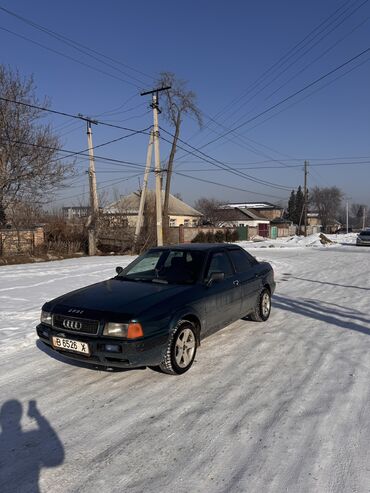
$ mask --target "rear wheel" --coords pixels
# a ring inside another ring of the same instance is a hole
[[[271,310],[271,297],[270,292],[265,288],[261,293],[259,297],[258,301],[254,310],[250,315],[250,318],[254,321],[260,322],[265,321],[269,318]]]
[[[182,374],[189,370],[193,363],[196,355],[197,343],[196,333],[194,325],[190,322],[182,320],[178,322],[178,323],[169,340],[165,357],[159,366],[160,370],[165,373],[172,374]]]

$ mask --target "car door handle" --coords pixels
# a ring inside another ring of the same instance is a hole
[[[238,280],[234,280],[233,283],[233,285],[237,287],[238,285],[239,287],[240,281]]]

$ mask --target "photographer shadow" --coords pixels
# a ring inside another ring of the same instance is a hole
[[[29,431],[22,431],[21,422],[23,411],[22,404],[17,400],[8,400],[2,406],[0,412],[0,423],[1,427],[0,442],[0,492],[5,493],[20,491],[39,492],[39,480],[40,472],[43,467],[56,467],[64,462],[64,448],[58,436],[47,420],[39,411],[36,406],[36,401],[29,401],[28,415],[36,421],[37,429]]]

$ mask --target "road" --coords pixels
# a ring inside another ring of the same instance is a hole
[[[343,246],[322,248],[256,248],[253,254],[272,263],[276,272],[277,287],[270,319],[265,323],[242,321],[232,324],[203,342],[192,370],[180,377],[165,375],[146,369],[113,372],[89,368],[53,355],[35,340],[34,329],[39,307],[46,299],[78,286],[111,276],[115,265],[129,261],[123,257],[86,258],[40,264],[0,267],[0,400],[2,433],[0,437],[0,491],[35,492],[190,492],[370,492],[370,421],[367,416],[370,405],[370,319],[369,308],[370,286],[370,249]]]

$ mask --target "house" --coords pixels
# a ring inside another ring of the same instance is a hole
[[[90,212],[90,207],[78,206],[69,206],[67,207],[63,207],[62,210],[63,217],[69,220],[77,219],[86,218],[89,216]]]
[[[318,212],[307,212],[307,228],[308,234],[311,234],[320,232],[322,228],[321,221],[320,217]]]
[[[254,212],[259,216],[271,220],[278,218],[282,218],[284,212],[284,208],[268,202],[245,202],[243,203],[230,203],[223,205],[233,208],[237,208],[242,210],[247,209]]]
[[[181,200],[170,194],[169,199],[169,223],[171,227],[176,227],[182,225],[186,227],[197,227],[203,215],[192,207]],[[122,197],[120,199],[104,208],[104,214],[114,216],[126,216],[128,226],[134,227],[136,225],[139,209],[141,195],[141,191],[137,191]],[[151,208],[155,208],[155,190],[148,190],[146,194],[146,203]],[[162,191],[162,206],[164,201],[164,191]]]
[[[217,226],[222,227],[248,227],[248,237],[250,238],[257,235],[264,237],[269,237],[270,233],[270,220],[256,212],[247,208],[240,208],[231,204],[227,204],[220,207],[218,214],[219,220]]]

